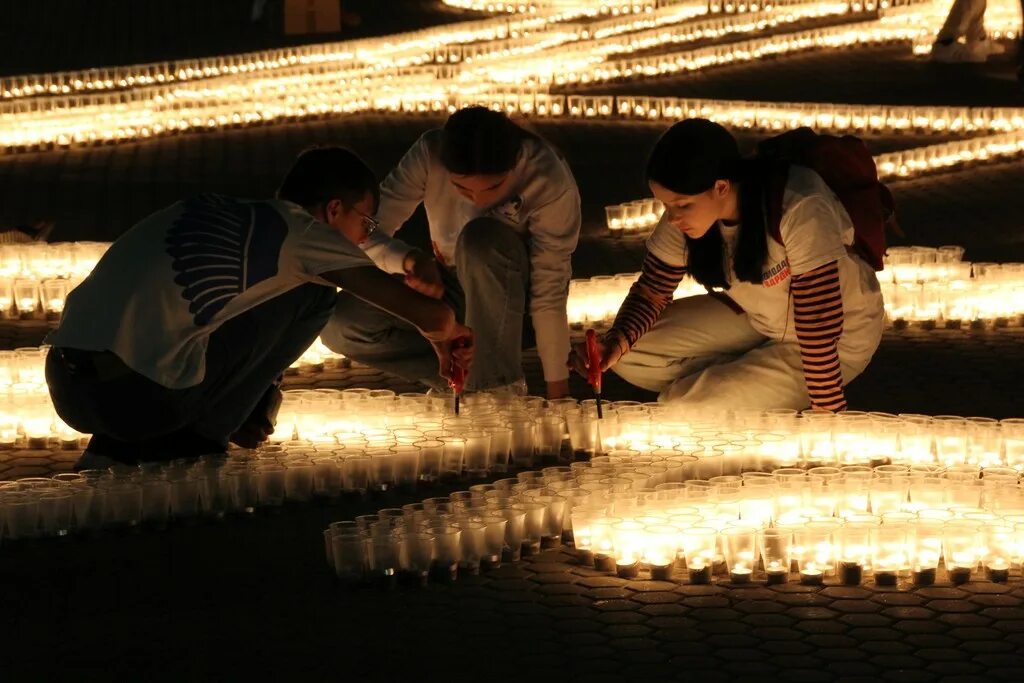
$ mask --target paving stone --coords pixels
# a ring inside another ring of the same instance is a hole
[[[914,634],[903,637],[903,641],[913,646],[935,652],[942,651],[955,651],[957,640],[945,634],[930,633],[932,634]]]
[[[833,610],[822,607],[793,607],[786,612],[792,617],[803,620],[817,620],[832,619],[837,616],[837,612]]]
[[[717,608],[728,607],[730,604],[729,598],[719,595],[709,596],[687,597],[682,600],[682,604],[695,609],[699,608],[703,610],[710,608]]]
[[[803,637],[803,632],[794,629],[782,627],[758,627],[751,630],[754,635],[764,640],[800,641]]]
[[[679,616],[660,616],[647,618],[648,625],[657,628],[695,628],[698,622],[691,618]]]
[[[627,611],[622,612],[607,612],[599,614],[596,618],[603,623],[608,624],[639,624],[647,622],[647,618],[643,615],[637,612]]]
[[[881,614],[849,614],[838,618],[842,623],[857,627],[878,627],[889,626],[893,623],[891,619]]]
[[[886,606],[918,606],[924,604],[927,600],[922,596],[907,592],[892,592],[888,593],[879,593],[869,596],[871,600]]]
[[[606,635],[598,632],[583,632],[581,633],[563,633],[559,634],[560,641],[570,646],[587,646],[598,645],[606,643],[608,639]]]
[[[938,615],[934,612],[924,607],[894,607],[883,610],[882,614],[887,617],[900,620],[909,619],[933,619]]]
[[[898,640],[888,640],[884,641],[876,640],[872,640],[861,644],[861,648],[867,652],[877,655],[889,654],[893,655],[902,654],[911,654],[914,650],[913,646]]]
[[[953,600],[962,599],[969,596],[966,592],[956,588],[948,587],[937,586],[931,587],[916,589],[916,594],[929,600]]]
[[[642,593],[632,596],[632,600],[642,603],[646,605],[653,604],[672,604],[677,603],[680,599],[679,595],[675,593],[655,592],[649,593]]]
[[[681,627],[677,628],[659,628],[651,635],[655,638],[669,642],[684,641],[694,641],[703,640],[707,637],[706,633],[699,629],[686,627]]]
[[[928,672],[921,670],[891,670],[883,672],[882,677],[887,681],[892,681],[896,683],[923,683],[936,680],[936,676]]]
[[[784,655],[788,657],[795,655],[806,655],[812,652],[817,652],[818,650],[805,642],[798,640],[772,640],[763,642],[759,645],[759,649],[777,655]]]
[[[980,608],[968,601],[959,599],[957,600],[932,600],[927,603],[927,608],[937,612],[950,613],[964,613],[978,611]]]
[[[1017,668],[1019,672],[1024,665],[1024,656],[1017,654],[979,654],[974,657],[974,661],[986,667],[994,667]]]
[[[1000,640],[974,640],[959,644],[958,647],[968,652],[975,653],[998,653],[1016,651],[1018,648],[1017,644]]]
[[[820,648],[852,648],[856,646],[858,641],[845,635],[829,634],[813,634],[805,637],[805,642]]]
[[[629,600],[634,594],[626,588],[620,587],[596,588],[588,591],[584,594],[591,598],[602,600],[616,599]]]
[[[941,675],[944,681],[961,680],[970,681],[989,680],[983,677],[980,679],[971,677],[985,671],[984,667],[978,664],[971,662],[948,662],[947,661],[930,663],[925,666],[926,670]]]
[[[893,641],[899,639],[899,633],[893,629],[889,628],[874,628],[864,627],[862,628],[853,628],[849,630],[850,637],[865,641]]]
[[[705,621],[698,623],[697,627],[709,634],[743,634],[749,632],[749,627],[742,622],[730,620],[721,620],[717,621]]]
[[[653,630],[649,627],[641,624],[633,623],[628,624],[615,624],[605,627],[602,632],[614,641],[619,639],[628,638],[640,638],[650,635]]]
[[[1024,632],[1024,620],[1007,620],[999,619],[993,623],[993,627],[1007,632],[1018,633]]]
[[[653,617],[666,616],[677,616],[685,614],[690,610],[686,606],[675,603],[669,603],[665,604],[649,604],[643,607],[639,611],[644,614]]]
[[[862,600],[872,598],[873,592],[867,589],[853,586],[830,586],[821,591],[821,594],[827,597],[837,599],[847,600],[851,599],[856,600]]]
[[[893,627],[902,632],[913,634],[932,634],[945,632],[949,628],[945,623],[937,619],[935,620],[916,620],[912,621],[902,620],[896,622]]]
[[[649,638],[639,637],[621,637],[610,640],[610,644],[617,649],[626,650],[632,650],[653,649],[658,645],[657,641]]]
[[[720,596],[726,593],[726,589],[716,585],[696,585],[684,584],[676,587],[677,592],[689,598],[713,596]]]
[[[849,627],[840,620],[830,620],[828,621],[814,620],[804,621],[796,622],[795,627],[808,633],[816,633],[835,634],[847,632]]]
[[[554,618],[559,619],[589,619],[597,617],[600,613],[586,606],[568,606],[564,607],[554,607],[549,610],[549,614]]]
[[[672,591],[676,588],[677,584],[671,582],[655,581],[628,581],[625,586],[630,590],[640,592],[659,592]]]
[[[843,613],[876,613],[881,612],[883,608],[881,604],[872,600],[841,600],[834,602],[831,606],[832,609]]]
[[[985,627],[991,624],[992,620],[979,614],[944,614],[939,617],[939,620],[953,627]]]
[[[604,611],[610,611],[633,610],[638,608],[637,604],[629,600],[615,599],[611,600],[599,600],[594,603],[594,608]]]
[[[757,600],[740,601],[735,604],[735,609],[746,614],[774,614],[786,611],[786,607],[770,599],[759,599]]]
[[[601,630],[605,626],[596,620],[586,619],[563,619],[555,622],[553,626],[557,630],[572,633],[596,632]]]
[[[832,661],[827,664],[828,670],[837,675],[845,677],[854,676],[860,676],[871,677],[877,680],[879,672],[878,668],[870,663],[865,661]]]

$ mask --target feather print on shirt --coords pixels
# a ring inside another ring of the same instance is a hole
[[[287,224],[278,212],[267,203],[247,203],[216,195],[204,195],[186,201],[184,211],[167,232],[166,252],[173,260],[172,267],[176,273],[175,282],[183,288],[182,295],[189,303],[189,310],[197,327],[205,325],[234,298],[251,287],[276,275],[280,251],[288,232]]]

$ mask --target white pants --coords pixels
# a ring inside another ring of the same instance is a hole
[[[984,25],[984,17],[987,7],[987,0],[954,0],[943,26],[938,33],[936,41],[955,40],[963,36],[969,42],[984,40],[986,36]]]
[[[711,412],[735,409],[808,408],[810,403],[797,341],[775,342],[758,333],[750,324],[746,315],[708,294],[676,300],[670,304],[652,327],[612,369],[626,381],[659,394],[659,401],[671,401],[677,406]],[[868,344],[870,352],[847,358],[840,346],[840,360],[844,384],[848,384],[865,369],[878,344]]]

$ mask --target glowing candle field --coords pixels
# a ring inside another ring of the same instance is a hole
[[[465,3],[501,16],[381,38],[202,59],[9,78],[0,82],[0,145],[9,151],[136,140],[159,135],[371,111],[410,113],[451,111],[478,102],[516,114],[547,117],[580,116],[675,118],[695,111],[668,98],[568,96],[550,91],[552,87],[676,74],[783,53],[909,40],[919,53],[941,23],[944,9],[927,2],[769,2],[593,2]],[[884,177],[906,177],[976,161],[1018,155],[1022,150],[1020,111],[963,110],[946,108],[750,103],[722,101],[700,104],[698,110],[719,119],[731,119],[776,130],[803,125],[842,130],[985,131],[989,118],[994,123],[989,137],[885,154],[879,160]],[[991,3],[985,18],[993,38],[1013,37],[1020,28],[1019,9],[1014,2]],[[691,50],[690,41],[729,36],[734,41]],[[841,23],[807,30],[806,21],[828,17]]]

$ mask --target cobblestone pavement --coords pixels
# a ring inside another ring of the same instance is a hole
[[[580,680],[589,683],[626,680],[945,681],[1019,680],[1024,667],[1024,586],[1016,576],[1007,585],[978,581],[954,589],[942,580],[933,588],[711,586],[620,580],[583,568],[568,550],[553,550],[485,575],[418,590],[349,589],[335,584],[324,563],[320,531],[327,523],[432,495],[436,490],[413,497],[343,501],[331,506],[288,507],[274,514],[139,533],[0,546],[0,614],[4,672],[14,680],[57,680],[88,675],[154,680],[266,678],[384,680]],[[254,197],[268,195],[298,150],[316,141],[350,144],[383,174],[420,133],[439,119],[366,116],[153,140],[142,144],[0,157],[0,225],[52,217],[60,239],[113,239],[140,217],[183,196],[209,190]],[[846,53],[821,52],[714,70],[684,79],[602,86],[602,90],[742,99],[1009,105],[1021,104],[1008,61],[984,67],[939,69],[907,57],[903,48],[885,46]],[[1024,330],[890,330],[869,370],[849,388],[852,408],[1003,417],[1021,413],[1020,387],[1024,385]],[[909,244],[963,243],[971,260],[1024,260],[1023,161],[893,183]],[[573,260],[577,276],[636,270],[643,240],[602,238],[602,206],[640,196],[639,168],[661,126],[647,122],[540,122],[536,128],[565,152],[579,180],[585,204],[586,234]],[[377,371],[356,365],[345,370],[289,378],[289,386],[367,386],[415,389]],[[0,455],[0,479],[69,469],[77,453],[17,452]],[[0,323],[0,347],[37,344],[47,329],[44,323]],[[913,146],[923,140],[888,135],[867,141],[877,151]],[[610,376],[604,389],[609,398],[650,398]],[[528,353],[526,366],[531,388],[540,391],[539,363]],[[422,216],[405,230],[412,242],[423,238]],[[576,396],[587,396],[587,388],[574,379]]]
[[[5,629],[5,672],[16,680],[59,680],[101,669],[111,678],[234,680],[245,677],[371,680],[471,680],[664,681],[971,681],[1018,680],[1024,663],[1024,587],[1018,577],[1003,585],[976,581],[954,589],[942,577],[930,588],[841,587],[690,585],[686,582],[625,581],[581,566],[571,550],[553,550],[480,576],[461,577],[455,584],[413,589],[346,588],[335,583],[326,566],[319,531],[330,521],[410,500],[397,498],[282,510],[279,514],[115,536],[24,546],[4,546],[0,570],[0,622]]]

